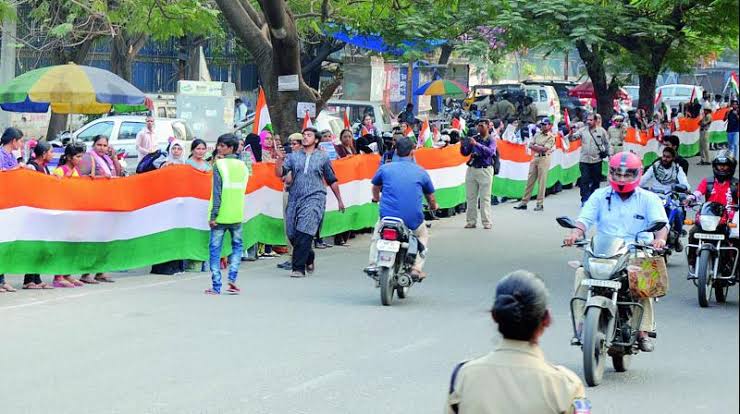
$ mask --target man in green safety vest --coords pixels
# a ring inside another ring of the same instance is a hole
[[[211,229],[209,245],[210,257],[209,263],[212,274],[212,288],[206,290],[205,294],[220,295],[222,285],[221,281],[220,260],[224,235],[228,230],[232,240],[232,251],[229,257],[228,282],[227,293],[237,294],[241,291],[236,284],[243,249],[242,242],[242,223],[244,219],[244,205],[245,193],[249,176],[249,172],[245,164],[235,155],[239,146],[238,138],[232,134],[224,134],[218,138],[216,148],[218,156],[213,169],[213,182],[209,210],[209,225]]]

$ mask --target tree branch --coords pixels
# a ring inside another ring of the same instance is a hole
[[[317,112],[322,108],[328,100],[330,100],[337,88],[341,85],[343,78],[343,74],[340,72],[338,72],[330,83],[325,85],[319,95],[319,100],[316,104],[317,108]]]
[[[260,29],[252,18],[250,18],[249,13],[242,5],[242,0],[237,1],[229,0],[215,0],[229,24],[237,35],[243,42],[245,48],[258,60],[267,58],[271,58],[272,54],[270,41]],[[252,11],[256,12],[252,7]]]
[[[324,42],[321,46],[316,55],[313,59],[302,67],[302,73],[307,74],[321,66],[321,65],[328,57],[330,55],[340,50],[345,46],[345,42]]]

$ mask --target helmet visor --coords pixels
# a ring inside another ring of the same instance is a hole
[[[639,174],[639,169],[634,168],[620,167],[610,167],[610,174],[613,180],[620,182],[632,182],[636,180]]]

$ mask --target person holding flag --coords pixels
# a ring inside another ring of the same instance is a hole
[[[255,118],[253,124],[253,128],[252,133],[258,135],[265,129],[272,131],[271,119],[269,113],[264,90],[260,87],[256,106],[255,111]]]
[[[432,148],[434,145],[434,141],[432,133],[430,129],[430,125],[427,117],[422,124],[419,136],[416,145],[417,148]]]

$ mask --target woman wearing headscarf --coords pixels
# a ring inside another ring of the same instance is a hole
[[[269,130],[264,130],[259,134],[260,142],[262,157],[261,162],[270,162],[274,161],[273,153],[274,151],[274,146],[273,135]]]
[[[447,414],[492,413],[556,414],[571,413],[587,404],[584,387],[578,376],[566,368],[548,363],[539,345],[539,340],[553,320],[548,306],[548,292],[542,280],[528,271],[518,270],[504,277],[497,285],[491,315],[503,337],[497,348],[486,356],[458,364],[452,374],[446,410]]]

